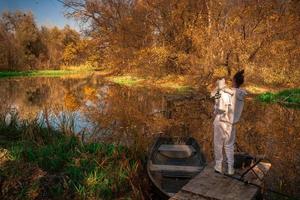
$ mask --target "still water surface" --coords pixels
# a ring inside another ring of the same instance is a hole
[[[20,118],[29,120],[37,118],[42,122],[56,128],[60,128],[72,126],[73,131],[86,137],[96,140],[103,139],[130,145],[133,141],[139,143],[140,148],[147,148],[155,133],[162,132],[167,132],[172,135],[189,135],[195,137],[202,146],[203,151],[209,161],[213,159],[212,138],[212,127],[213,117],[212,113],[213,103],[210,99],[205,98],[206,94],[187,95],[177,94],[157,88],[129,87],[120,86],[104,81],[102,77],[92,76],[84,78],[24,78],[0,79],[0,114],[4,115],[8,112],[17,111]],[[258,103],[253,98],[247,97],[242,119],[237,129],[237,142],[242,149],[254,155],[264,155],[272,161],[272,167],[270,173],[266,179],[266,186],[300,198],[300,110],[288,109],[275,104],[271,105]]]

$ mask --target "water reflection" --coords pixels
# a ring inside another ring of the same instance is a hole
[[[163,131],[173,135],[189,134],[196,138],[202,146],[208,160],[212,160],[213,151],[212,144],[212,123],[213,119],[212,112],[213,103],[209,99],[174,95],[165,92],[154,88],[127,88],[107,83],[100,77],[90,77],[82,79],[47,78],[36,78],[0,79],[0,95],[1,113],[7,113],[13,108],[17,110],[21,119],[32,119],[37,117],[46,124],[48,123],[55,128],[61,128],[62,124],[72,124],[74,132],[89,134],[89,138],[95,140],[103,139],[130,145],[134,143],[139,148],[146,149],[149,144],[154,133]],[[271,160],[273,165],[267,180],[267,186],[299,197],[300,193],[300,180],[299,176],[300,156],[300,110],[287,109],[278,105],[266,105],[255,102],[252,98],[247,98],[242,119],[238,127],[237,140],[241,148],[255,155],[265,155]]]

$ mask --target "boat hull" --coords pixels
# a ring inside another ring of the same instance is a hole
[[[162,137],[158,137],[155,141],[149,152],[148,156],[147,167],[147,172],[155,191],[160,197],[162,199],[167,199],[171,197],[181,189],[191,179],[196,175],[202,171],[206,163],[204,156],[198,144],[194,138],[178,138]]]

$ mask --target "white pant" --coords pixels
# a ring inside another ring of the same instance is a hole
[[[224,145],[225,152],[227,159],[228,167],[233,167],[234,165],[234,147],[236,131],[235,126],[229,123],[225,122],[219,120],[219,116],[216,116],[215,120],[214,121],[214,148],[215,160],[216,166],[222,166],[223,158],[223,147]]]

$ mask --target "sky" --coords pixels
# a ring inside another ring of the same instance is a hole
[[[61,28],[68,24],[69,25],[73,28],[79,31],[79,27],[78,23],[71,19],[67,19],[64,15],[64,10],[65,10],[62,4],[56,0],[0,0],[0,14],[4,11],[13,11],[17,10],[26,11],[30,11],[34,14],[36,21],[39,26],[43,25],[46,26],[57,26]]]

